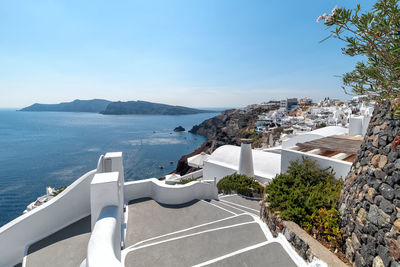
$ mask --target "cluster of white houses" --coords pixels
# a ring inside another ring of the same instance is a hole
[[[260,115],[256,124],[256,132],[265,133],[271,131],[278,127],[285,127],[288,132],[296,133],[299,132],[308,132],[324,126],[338,126],[349,127],[350,121],[357,128],[363,125],[368,125],[368,121],[362,121],[371,116],[373,109],[373,103],[368,104],[359,97],[355,97],[350,101],[346,101],[342,102],[337,99],[326,98],[318,103],[313,105],[311,98],[304,98],[299,101],[295,98],[277,101],[271,101],[267,103],[263,103],[257,106],[251,106],[251,108],[261,107],[269,110],[275,108],[275,109]],[[356,133],[349,133],[355,136]]]

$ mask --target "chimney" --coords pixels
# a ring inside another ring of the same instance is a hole
[[[239,174],[243,174],[249,177],[254,177],[253,159],[252,154],[252,149],[251,144],[252,140],[250,139],[241,139],[241,149],[239,163]]]

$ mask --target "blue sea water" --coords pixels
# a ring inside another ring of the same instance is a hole
[[[181,133],[172,132],[176,126],[181,125],[188,130],[194,125],[218,114],[212,113],[178,116],[145,115],[111,116],[89,113],[45,112],[20,112],[12,110],[0,110],[0,226],[21,215],[26,206],[37,198],[45,193],[45,186],[51,186],[56,187],[68,185],[88,171],[96,168],[99,156],[107,152],[122,151],[124,156],[125,177],[126,181],[144,179],[154,177],[159,178],[175,169],[177,161],[182,155],[190,153],[204,142],[206,138],[185,132]]]

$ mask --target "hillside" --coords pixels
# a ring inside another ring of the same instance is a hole
[[[259,115],[266,110],[258,109],[248,112],[237,109],[232,110],[226,110],[219,115],[204,121],[200,124],[193,127],[189,132],[195,134],[204,136],[208,138],[197,150],[187,155],[182,156],[177,165],[175,172],[181,175],[194,171],[195,169],[187,165],[187,158],[203,152],[210,154],[217,148],[223,145],[235,145],[239,146],[242,138],[249,138],[253,140],[253,147],[260,147],[267,144],[268,140],[268,134],[260,134],[255,132],[255,124]],[[278,132],[272,132],[272,136],[279,136]]]
[[[89,112],[98,113],[105,110],[110,101],[101,99],[85,100],[78,100],[78,99],[71,102],[64,102],[57,104],[42,104],[36,103],[30,106],[24,108],[19,111],[38,111],[36,112],[44,111],[67,112]]]
[[[107,115],[116,115],[133,114],[164,115],[182,115],[202,113],[208,113],[213,111],[202,110],[180,106],[175,106],[163,104],[149,102],[143,101],[133,101],[123,102],[117,101],[119,102],[113,102],[109,104],[105,110],[99,113]]]

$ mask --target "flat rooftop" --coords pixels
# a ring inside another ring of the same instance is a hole
[[[315,154],[327,157],[334,158],[345,161],[353,162],[360,147],[362,143],[362,137],[346,136],[335,135],[314,140],[302,143],[297,143],[296,146],[298,151],[308,153]]]

